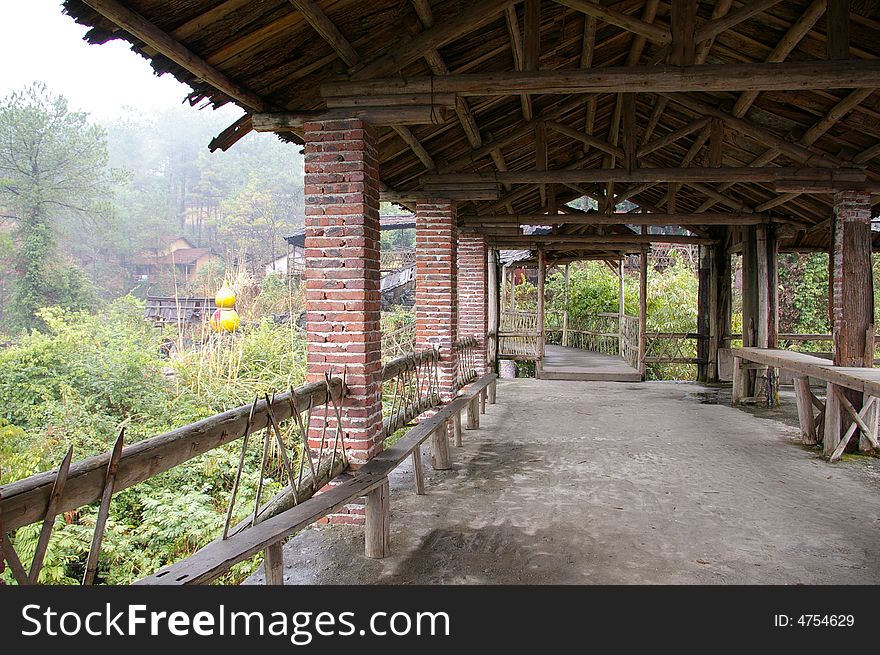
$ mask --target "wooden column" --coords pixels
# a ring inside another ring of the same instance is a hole
[[[726,239],[720,234],[719,243],[712,247],[712,253],[710,263],[711,286],[710,295],[710,316],[709,355],[708,382],[720,382],[719,357],[719,351],[723,348],[730,348],[731,316],[731,280],[730,257],[725,244]],[[728,232],[728,228],[724,228],[723,232]]]
[[[647,341],[647,306],[648,258],[648,253],[646,249],[643,249],[640,254],[640,280],[639,305],[639,373],[643,381],[646,376],[646,362],[645,364]],[[642,232],[645,233],[645,227]]]
[[[568,343],[569,315],[568,309],[570,300],[570,265],[566,263],[564,271],[564,308],[563,322],[562,345],[567,347]]]
[[[831,255],[833,275],[831,279],[833,307],[832,312],[833,321],[834,365],[856,367],[872,367],[874,348],[874,316],[871,232],[871,203],[869,193],[847,191],[834,195],[833,250]],[[830,434],[826,423],[825,453],[830,454],[837,445],[833,442],[835,437],[839,438],[839,429]],[[861,394],[846,389],[845,396],[859,410],[862,402]],[[859,443],[861,448],[866,449],[870,446],[864,438]]]
[[[539,356],[543,358],[545,347],[545,286],[546,264],[546,257],[543,248],[538,248],[538,273],[537,306],[539,334]]]
[[[618,351],[619,355],[623,355],[624,332],[625,318],[625,279],[624,268],[625,256],[621,256],[618,267],[619,281],[619,297],[618,320]]]
[[[489,335],[487,339],[488,370],[494,373],[497,369],[497,354],[499,322],[499,298],[498,275],[498,253],[496,249],[489,249],[488,254],[488,260],[487,264],[488,280],[487,284],[488,292],[488,324],[487,328]]]
[[[697,332],[699,336],[697,344],[697,357],[705,362],[697,365],[697,382],[708,382],[709,342],[710,324],[713,318],[710,307],[711,303],[711,268],[710,263],[711,247],[700,245],[699,252],[698,295]]]
[[[756,231],[755,226],[742,226],[742,313],[743,345],[749,347],[757,345],[758,303],[758,284]],[[742,398],[754,396],[754,371],[744,371],[740,394]]]

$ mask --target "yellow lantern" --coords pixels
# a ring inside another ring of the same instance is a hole
[[[218,309],[210,316],[210,326],[214,332],[225,332],[232,333],[236,331],[240,324],[240,319],[238,313],[233,309]]]
[[[221,288],[217,293],[215,297],[215,303],[218,308],[225,309],[230,309],[234,307],[236,299],[236,297],[229,285],[225,280]]]

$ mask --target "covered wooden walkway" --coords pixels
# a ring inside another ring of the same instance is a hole
[[[314,527],[299,534],[285,545],[285,584],[875,584],[880,582],[880,554],[877,549],[877,460],[856,458],[830,465],[801,445],[794,401],[789,390],[769,421],[768,410],[731,407],[729,390],[699,384],[574,382],[521,379],[498,382],[497,404],[480,417],[480,429],[464,431],[462,447],[450,447],[454,466],[446,471],[425,470],[425,496],[417,495],[410,462],[404,462],[391,478],[392,510],[389,557],[380,560],[363,558],[364,531],[357,526]],[[250,582],[262,581],[260,572]]]
[[[538,378],[550,380],[627,382],[637,382],[642,379],[639,371],[631,366],[620,356],[556,345],[546,345],[544,354],[538,374]]]

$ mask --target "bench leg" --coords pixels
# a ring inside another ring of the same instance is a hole
[[[455,412],[453,417],[454,435],[454,445],[457,447],[462,447],[463,443],[462,438],[462,422],[461,411]]]
[[[451,468],[451,461],[449,449],[448,426],[448,421],[443,421],[434,431],[432,437],[432,467],[436,470],[447,470]]]
[[[497,380],[493,380],[488,387],[488,398],[489,404],[496,405],[497,384]]]
[[[486,414],[487,391],[485,388],[480,392],[480,414]]]
[[[818,442],[814,417],[813,412],[813,405],[810,388],[809,377],[805,376],[799,376],[794,378],[794,385],[800,426],[804,445],[814,445]]]
[[[841,439],[841,404],[837,394],[839,386],[829,382],[827,385],[827,391],[825,417],[825,424],[823,444],[823,454],[827,457],[831,457],[838,445]]]
[[[413,469],[417,495],[424,495],[425,493],[421,452],[421,445],[417,445],[412,454]]]
[[[265,585],[283,585],[283,572],[284,566],[282,541],[268,546],[265,550],[264,566],[265,572]]]
[[[466,429],[470,430],[479,429],[479,411],[478,404],[479,400],[476,396],[467,404],[467,420]]]
[[[390,554],[390,511],[389,484],[387,478],[383,482],[366,496],[365,519],[365,557],[378,559],[386,557]]]
[[[744,388],[742,376],[744,371],[741,369],[742,359],[738,357],[734,357],[733,360],[732,383],[732,405],[738,405],[744,396]]]

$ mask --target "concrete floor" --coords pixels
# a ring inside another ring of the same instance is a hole
[[[498,405],[489,406],[479,431],[465,433],[464,448],[452,448],[454,467],[452,471],[426,471],[427,496],[415,496],[409,461],[392,478],[392,556],[383,560],[364,559],[362,529],[348,526],[313,527],[297,535],[285,546],[286,581],[291,584],[673,583],[777,584],[880,583],[880,470],[875,459],[856,457],[832,466],[799,445],[793,398],[784,393],[782,410],[746,410],[729,407],[729,390],[668,382],[633,384],[522,379],[498,382]],[[261,571],[250,582],[262,582]]]

